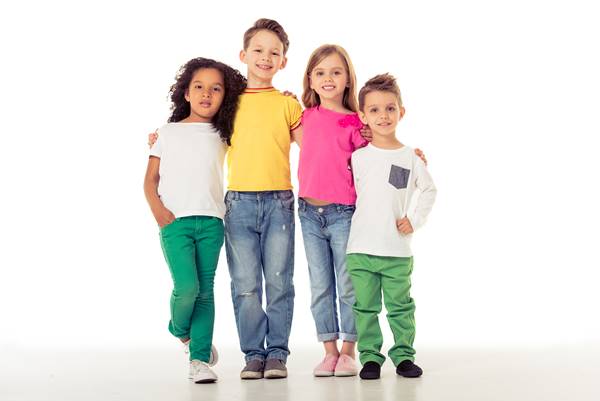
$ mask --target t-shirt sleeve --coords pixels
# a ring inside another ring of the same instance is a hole
[[[289,123],[290,131],[292,131],[301,125],[302,117],[302,108],[300,104],[296,99],[290,98],[286,98],[288,103],[287,104],[288,121]]]
[[[353,131],[351,135],[351,139],[354,150],[359,149],[367,145],[368,141],[362,136],[360,130],[362,129],[362,125],[361,127],[357,127],[353,129]]]
[[[425,164],[421,159],[417,158],[415,168],[414,166],[416,187],[422,192],[419,195],[416,207],[414,211],[411,215],[407,216],[411,223],[415,231],[424,225],[435,201],[437,190],[429,173]]]
[[[163,145],[163,140],[161,135],[161,131],[160,128],[157,132],[158,136],[156,141],[152,146],[149,151],[149,156],[154,156],[160,158],[161,158],[162,151]]]

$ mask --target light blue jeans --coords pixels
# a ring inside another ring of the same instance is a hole
[[[357,335],[352,307],[355,301],[354,291],[349,274],[346,268],[346,251],[352,216],[356,207],[342,204],[332,204],[320,207],[311,205],[300,198],[299,203],[299,213],[311,284],[311,310],[316,326],[318,342],[340,339],[351,342],[356,342]],[[336,287],[338,296],[340,315],[339,324],[336,302]]]
[[[286,362],[289,352],[288,343],[293,313],[294,293],[293,279],[294,257],[294,197],[292,191],[241,192],[228,191],[225,198],[226,207],[225,222],[225,241],[227,258],[231,279],[231,290],[236,322],[241,348],[247,362],[251,360],[280,359]],[[263,311],[263,275],[265,283],[266,307]]]

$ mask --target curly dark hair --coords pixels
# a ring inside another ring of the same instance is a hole
[[[171,108],[172,113],[167,122],[178,122],[188,117],[192,111],[189,103],[185,98],[185,94],[196,71],[203,68],[213,68],[219,70],[223,76],[225,91],[223,101],[219,109],[213,118],[211,122],[213,126],[219,133],[222,140],[229,145],[231,145],[230,139],[233,131],[233,122],[237,109],[239,97],[246,87],[246,78],[238,71],[223,63],[211,59],[203,58],[194,58],[181,67],[178,72],[176,77],[176,81],[170,88],[169,96],[172,103]]]

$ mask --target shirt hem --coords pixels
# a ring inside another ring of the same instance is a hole
[[[207,216],[216,217],[222,219],[224,218],[224,213],[217,212],[213,210],[196,210],[192,211],[186,211],[182,212],[174,213],[175,217],[178,218],[193,216]]]

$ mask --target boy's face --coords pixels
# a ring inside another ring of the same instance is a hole
[[[191,111],[191,116],[195,117],[201,122],[211,122],[213,117],[218,111],[222,103],[224,97],[225,91],[223,76],[219,70],[212,68],[201,68],[194,72],[193,76],[185,95],[185,99],[190,103]]]
[[[374,91],[367,94],[365,98],[363,110],[360,111],[360,118],[363,123],[369,126],[373,134],[384,136],[391,136],[395,135],[395,130],[398,123],[403,116],[405,111],[403,107],[399,106],[397,97],[393,92],[378,91]]]
[[[342,101],[345,89],[348,85],[348,74],[344,62],[338,53],[334,53],[324,58],[320,63],[318,63],[310,74],[310,86],[319,96],[321,100],[326,99]]]
[[[248,66],[248,78],[256,78],[263,81],[270,81],[277,72],[285,67],[287,60],[283,53],[283,44],[277,36],[273,32],[266,30],[259,30],[250,40],[247,49],[240,51],[240,60]]]

